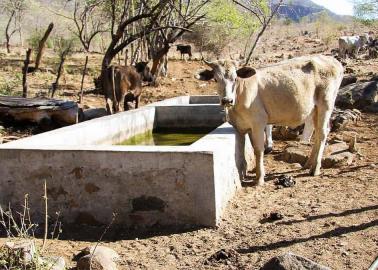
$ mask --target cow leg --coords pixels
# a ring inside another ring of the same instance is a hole
[[[320,175],[321,161],[325,147],[326,139],[329,132],[329,130],[328,123],[332,113],[332,109],[323,109],[323,107],[319,113],[316,125],[316,130],[318,131],[316,135],[316,145],[313,146],[316,147],[316,153],[314,158],[315,162],[310,169],[310,174],[314,176]]]
[[[113,114],[112,107],[113,107],[111,103],[111,100],[108,98],[106,98],[106,108],[107,112],[109,115]]]
[[[272,125],[267,125],[265,128],[265,132],[266,144],[264,152],[264,154],[268,154],[268,153],[272,152],[273,145],[272,132]]]
[[[305,169],[309,169],[312,168],[312,167],[315,162],[315,158],[316,154],[315,149],[316,149],[315,145],[317,144],[317,133],[319,132],[317,128],[315,130],[315,139],[314,144],[311,150],[311,153],[306,162],[304,166]],[[306,120],[304,133],[306,129],[307,122],[311,122],[311,125],[316,127],[317,120],[318,118],[318,114],[317,107],[315,107],[312,114],[312,121],[307,121],[307,118]],[[304,138],[304,137],[305,136],[301,137]],[[307,131],[306,132],[307,134]]]
[[[135,108],[136,110],[139,106],[140,99],[140,95],[138,95],[135,99]]]
[[[346,58],[346,50],[343,48],[341,48],[340,51],[340,57],[344,59]]]
[[[304,129],[302,134],[300,137],[300,141],[304,143],[309,143],[311,142],[311,138],[314,130],[313,117],[313,113],[311,113],[307,118],[305,121]]]
[[[122,107],[121,106],[122,102],[124,106],[124,101],[126,96],[126,92],[125,94],[121,94],[118,102],[118,108],[120,112]],[[125,112],[125,108],[123,105],[123,109]]]
[[[253,147],[256,160],[256,175],[257,185],[260,186],[264,185],[264,181],[265,173],[263,161],[264,153],[264,125],[255,128],[247,134],[249,135],[249,136]]]

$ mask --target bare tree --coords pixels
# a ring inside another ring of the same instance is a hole
[[[90,0],[92,1],[75,0],[74,3],[73,21],[76,29],[72,32],[77,36],[86,52],[89,52],[91,43],[96,36],[101,33],[108,31],[108,23],[104,19],[102,15],[103,7],[105,0]]]
[[[21,31],[21,23],[24,11],[26,10],[26,5],[25,0],[2,0],[0,4],[0,9],[2,9],[5,14],[7,14],[8,18],[5,30],[7,52],[10,53],[10,40],[13,35],[17,32]]]
[[[258,42],[273,19],[278,12],[284,0],[279,0],[274,4],[274,0],[270,6],[270,8],[268,1],[253,0],[234,0],[232,1],[242,7],[253,15],[258,20],[261,25],[254,42],[251,47],[247,56],[245,64],[248,64],[256,47]]]
[[[33,70],[38,70],[43,54],[46,42],[49,36],[53,29],[54,25],[53,23],[50,23],[44,34],[42,38],[39,42],[38,45],[38,50],[35,63],[35,69]]]
[[[22,70],[23,76],[22,84],[23,86],[23,95],[22,95],[25,99],[27,96],[27,92],[28,88],[27,79],[28,67],[30,62],[30,58],[32,50],[29,48],[26,53],[26,57],[24,62],[24,66]]]
[[[135,6],[133,13],[136,15],[130,15],[131,1],[127,0],[106,0],[105,10],[110,22],[110,29],[111,41],[107,48],[103,58],[100,78],[103,86],[105,82],[105,75],[106,71],[114,57],[125,49],[128,45],[144,36],[161,29],[160,27],[154,27],[155,21],[157,21],[161,13],[167,6],[170,0],[152,1],[138,1]],[[137,30],[133,33],[128,31],[134,24],[138,26]],[[103,92],[104,86],[102,89],[98,89],[102,94]],[[151,2],[156,2],[151,4]]]
[[[178,40],[185,32],[189,31],[192,26],[205,17],[205,13],[203,11],[204,7],[211,1],[207,0],[202,0],[200,1],[173,1],[169,3],[169,8],[164,11],[164,12],[155,23],[155,27],[162,27],[162,29],[153,33],[147,38],[153,63],[151,71],[157,78],[161,65],[163,64],[164,58],[167,54],[172,44]],[[168,26],[173,25],[176,27],[169,27],[165,28],[161,26]]]
[[[53,98],[57,89],[59,88],[59,81],[62,74],[63,70],[64,63],[68,55],[72,53],[74,45],[74,43],[73,39],[65,39],[61,37],[58,37],[55,42],[56,44],[56,49],[58,52],[60,61],[59,64],[57,72],[57,76],[55,81],[52,85],[51,98]]]

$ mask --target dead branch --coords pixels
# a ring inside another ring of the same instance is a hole
[[[32,50],[30,48],[27,50],[26,57],[24,62],[24,66],[22,70],[23,74],[23,84],[22,82],[23,88],[23,95],[22,95],[25,99],[27,96],[27,87],[28,89],[27,81],[27,77],[28,69],[30,61],[31,54]]]
[[[50,23],[48,27],[45,32],[44,36],[42,38],[39,42],[38,47],[38,52],[36,57],[35,66],[35,70],[38,70],[42,57],[44,50],[46,42],[49,36],[53,29],[54,25],[53,23]]]

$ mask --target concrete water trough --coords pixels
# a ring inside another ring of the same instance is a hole
[[[192,225],[217,226],[227,204],[240,186],[240,181],[246,169],[251,167],[252,151],[249,143],[244,147],[245,139],[239,136],[231,126],[223,121],[224,115],[216,97],[212,96],[184,96],[162,101],[134,110],[100,118],[0,145],[0,204],[4,209],[10,204],[17,209],[23,202],[27,193],[34,222],[43,222],[44,212],[42,197],[44,180],[46,180],[49,201],[48,205],[50,213],[60,212],[61,221],[68,223],[108,224],[114,212],[118,214],[115,223],[128,226],[175,225],[188,224]],[[215,129],[189,146],[134,146],[114,145],[131,137],[158,128]]]

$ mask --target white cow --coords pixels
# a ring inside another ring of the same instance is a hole
[[[315,132],[315,142],[305,167],[310,169],[310,175],[320,175],[321,159],[323,154],[327,135],[329,131],[328,124],[343,75],[343,68],[340,62],[332,57],[319,55],[293,59],[271,66],[257,70],[250,67],[244,67],[237,70],[238,65],[236,61],[220,60],[213,62],[206,62],[212,69],[218,84],[218,93],[221,99],[221,103],[225,106],[230,123],[242,134],[248,134],[254,149],[256,160],[256,167],[257,185],[263,185],[265,173],[263,164],[264,144],[264,129],[269,124],[294,127],[298,126],[311,119]],[[312,128],[307,128],[307,132],[312,132]]]
[[[358,54],[361,48],[368,44],[369,40],[369,37],[366,33],[365,35],[357,36],[343,36],[339,38],[339,56],[345,59],[347,55],[354,57],[356,57]]]

